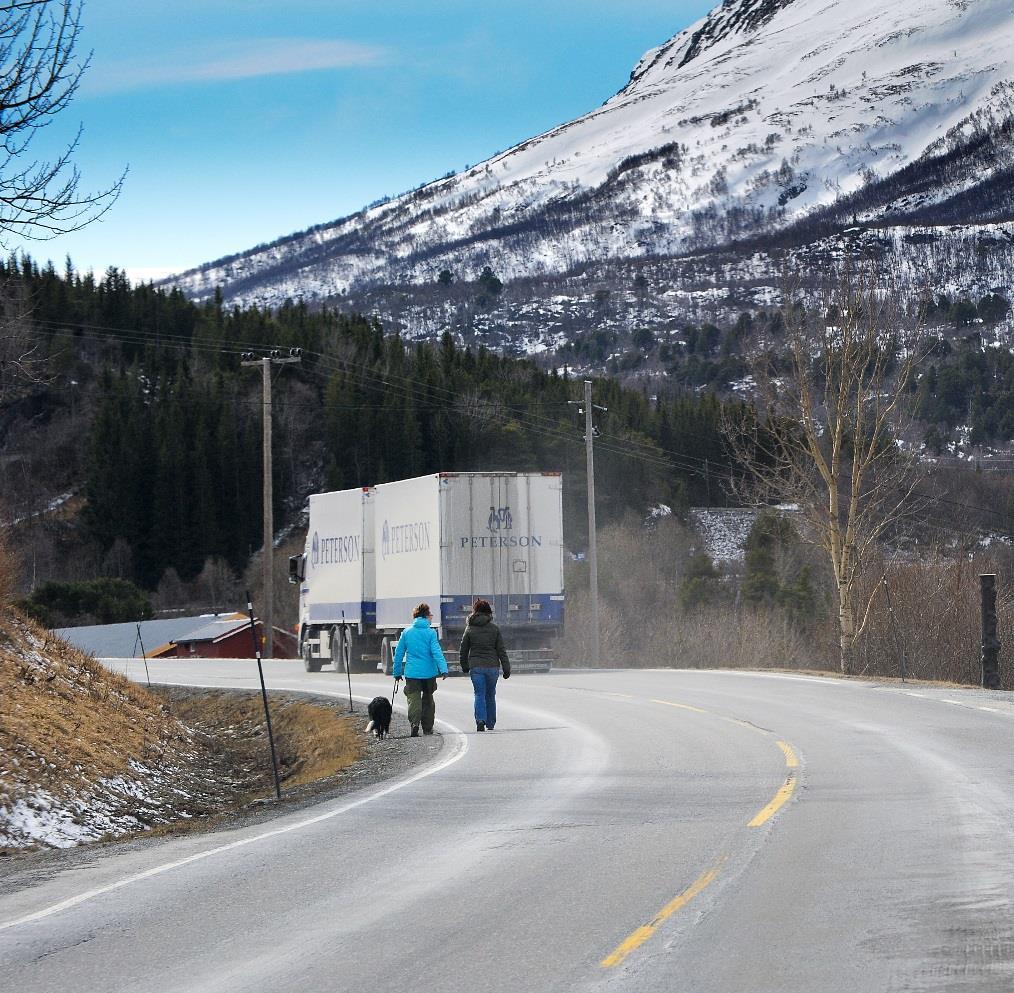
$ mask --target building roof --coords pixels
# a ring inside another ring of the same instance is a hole
[[[156,657],[170,649],[174,643],[187,639],[192,633],[207,627],[218,618],[228,618],[230,624],[245,616],[240,614],[223,615],[203,615],[192,617],[182,617],[135,622],[56,629],[54,633],[76,647],[99,658],[126,658],[141,657],[142,651],[138,639],[138,625],[145,653],[149,658]]]
[[[217,642],[238,632],[249,627],[249,616],[241,614],[236,614],[218,618],[183,636],[172,639],[178,644],[201,642]],[[259,618],[255,624],[260,625]]]

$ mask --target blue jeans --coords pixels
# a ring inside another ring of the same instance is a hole
[[[471,679],[474,691],[474,713],[476,722],[483,722],[488,729],[493,729],[496,721],[496,686],[500,671],[499,667],[472,667],[469,674]]]

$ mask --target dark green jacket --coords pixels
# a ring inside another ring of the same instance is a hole
[[[474,613],[469,616],[464,634],[461,642],[459,659],[463,673],[468,673],[471,666],[480,667],[501,667],[505,677],[510,675],[510,664],[499,627],[493,623],[490,615],[485,613]]]

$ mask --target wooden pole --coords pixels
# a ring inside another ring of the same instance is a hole
[[[262,361],[263,401],[263,549],[263,618],[265,642],[265,658],[273,658],[273,606],[274,602],[273,565],[273,493],[272,428],[271,357],[264,357]]]
[[[262,441],[263,483],[263,566],[264,606],[263,617],[265,641],[265,657],[273,658],[273,608],[274,604],[273,559],[273,495],[272,482],[273,478],[272,455],[272,395],[271,372],[272,365],[281,365],[301,362],[302,349],[293,347],[285,357],[277,348],[267,356],[257,359],[253,353],[242,353],[241,365],[245,367],[258,367],[262,370],[263,415],[262,420],[263,436]]]
[[[600,663],[600,637],[598,591],[597,537],[595,502],[594,453],[594,435],[592,389],[592,381],[584,381],[585,431],[587,466],[587,494],[588,516],[589,558],[590,590],[592,614],[592,638],[591,665],[597,667]]]

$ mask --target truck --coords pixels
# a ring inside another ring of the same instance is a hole
[[[427,602],[451,669],[457,670],[457,648],[474,600],[481,597],[490,601],[517,670],[549,669],[554,657],[554,643],[564,626],[562,475],[558,473],[443,472],[347,492],[361,494],[358,502],[340,493],[311,496],[306,552],[290,560],[290,580],[300,583],[300,650],[308,670],[317,671],[328,661],[339,671],[366,665],[391,673],[395,645],[417,604]],[[351,542],[335,552],[330,544],[325,556],[322,535]],[[352,562],[355,547],[362,549],[362,562]],[[315,540],[318,565],[313,566]]]
[[[317,672],[328,662],[338,671],[350,671],[368,643],[376,625],[375,568],[374,554],[373,491],[369,486],[347,490],[314,494],[309,497],[308,528],[304,553],[289,558],[289,581],[299,586],[298,650],[307,672]]]

